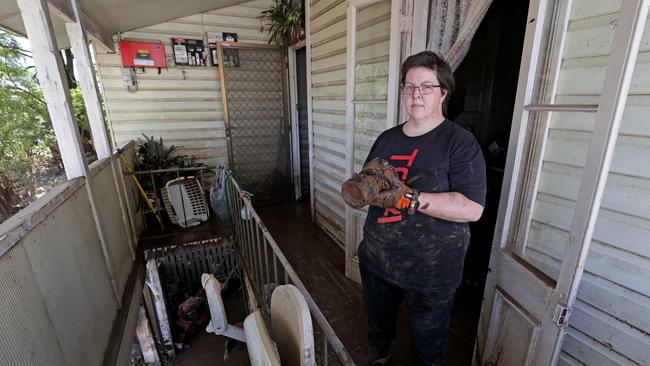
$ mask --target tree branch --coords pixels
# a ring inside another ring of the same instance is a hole
[[[20,86],[20,83],[16,81],[8,70],[5,70],[5,74],[9,80],[12,84],[13,85],[7,85],[8,88],[22,92],[28,95],[34,99],[35,100],[42,103],[42,104],[46,105],[46,102],[41,98],[35,94],[31,91],[24,88]]]
[[[37,96],[30,91],[22,88],[13,84],[15,85],[7,85],[6,87],[13,90],[19,91],[28,95],[34,99],[35,100],[43,104],[46,104],[46,102],[42,99]]]
[[[31,58],[33,58],[32,54],[31,56],[31,51],[23,49],[22,48],[4,44],[5,43],[0,42],[0,48],[4,48],[8,50],[13,51],[19,54],[24,57]]]

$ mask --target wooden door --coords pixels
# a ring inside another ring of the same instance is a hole
[[[648,11],[648,0],[597,2],[584,0],[564,1],[532,0],[530,4],[518,89],[501,200],[473,363],[477,365],[555,365],[580,281],[600,204],[627,95],[631,77]],[[581,22],[594,20],[584,16],[595,7],[610,7],[608,21],[601,34],[582,34],[578,32]],[[599,52],[607,66],[604,75],[577,73],[584,65],[579,56],[585,52]],[[598,83],[594,95],[576,97],[571,91],[572,82]]]

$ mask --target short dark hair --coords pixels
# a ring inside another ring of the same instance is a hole
[[[431,51],[422,51],[422,52],[409,56],[402,64],[400,81],[403,86],[406,80],[406,75],[410,69],[417,67],[424,67],[436,72],[437,78],[441,88],[445,90],[447,94],[443,102],[443,113],[446,117],[448,103],[454,90],[455,84],[453,74],[448,63],[437,54]]]

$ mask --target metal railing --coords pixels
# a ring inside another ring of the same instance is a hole
[[[230,176],[227,183],[228,201],[230,209],[233,234],[241,267],[245,270],[255,298],[249,300],[255,307],[259,307],[264,315],[268,326],[271,293],[276,286],[284,284],[291,284],[298,288],[305,297],[312,316],[314,326],[314,337],[316,349],[317,363],[323,365],[328,365],[330,360],[330,346],[343,366],[354,365],[351,357],[290,264],[253,207],[245,192],[241,189],[234,177]]]

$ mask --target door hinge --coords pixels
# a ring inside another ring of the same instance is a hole
[[[569,317],[571,313],[571,308],[561,304],[557,304],[553,320],[557,326],[563,328],[567,326],[568,325]]]

